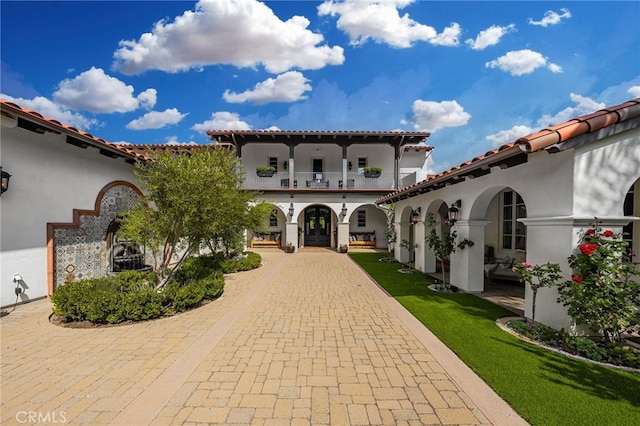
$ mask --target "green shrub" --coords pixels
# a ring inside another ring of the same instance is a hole
[[[601,361],[606,355],[606,350],[600,347],[592,340],[588,338],[584,337],[577,337],[575,340],[575,347],[578,353],[583,356],[589,359],[596,361]]]
[[[205,287],[200,279],[197,281],[192,281],[187,284],[182,284],[176,281],[173,282],[165,286],[163,293],[163,303],[166,307],[168,311],[181,312],[200,304],[204,297],[205,293]]]
[[[198,257],[191,257],[186,260],[180,269],[175,274],[174,280],[181,283],[185,283],[189,281],[204,278],[219,268],[219,259],[214,256],[200,256]]]
[[[230,258],[224,259],[220,261],[220,268],[224,274],[232,273],[242,271],[246,271],[254,269],[260,266],[262,260],[260,254],[253,252],[248,252],[244,254],[247,257],[237,258]]]
[[[120,323],[124,321],[156,318],[162,314],[162,297],[154,291],[152,283],[156,278],[156,274],[140,273],[121,273],[116,276],[72,282],[68,282],[58,288],[51,297],[54,307],[54,314],[65,317],[68,321],[90,321],[96,323]]]
[[[640,368],[640,352],[635,351],[631,348],[615,343],[609,343],[607,346],[607,358],[608,362],[618,365],[622,365],[634,368]]]
[[[224,290],[224,279],[223,275],[221,271],[215,271],[215,272],[204,278],[198,281],[199,285],[202,285],[204,289],[204,299],[211,300],[215,299],[221,296]]]
[[[66,283],[58,288],[51,298],[54,306],[54,314],[63,317],[68,321],[90,321],[96,323],[119,323],[130,320],[137,321],[156,318],[166,313],[180,312],[197,306],[205,299],[211,300],[220,296],[224,290],[224,277],[219,265],[224,258],[216,255],[189,258],[176,274],[175,280],[159,292],[155,290],[158,280],[157,274],[153,272],[126,271],[113,276]],[[258,266],[261,260],[259,255],[255,254],[233,264],[241,271],[257,262]]]

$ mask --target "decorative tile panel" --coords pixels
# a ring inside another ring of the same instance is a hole
[[[107,190],[100,201],[98,216],[80,213],[78,227],[57,228],[54,232],[54,255],[55,259],[54,288],[67,281],[103,277],[109,272],[109,254],[107,248],[107,231],[112,221],[116,218],[118,214],[131,208],[139,201],[139,195],[132,187],[125,185],[116,185]]]

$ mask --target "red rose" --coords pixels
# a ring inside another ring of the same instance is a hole
[[[611,230],[608,230],[604,231],[603,235],[606,237],[612,237],[614,234],[615,233]]]
[[[591,235],[595,234],[595,230],[594,229],[590,229],[585,232],[589,235]]]
[[[595,244],[581,244],[579,247],[580,251],[584,254],[588,256],[589,256],[599,247]]]
[[[577,283],[581,283],[582,282],[582,278],[576,275],[573,275],[572,278],[573,281]]]

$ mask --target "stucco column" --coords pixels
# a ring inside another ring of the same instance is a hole
[[[388,242],[388,249],[390,253],[391,256],[398,260],[399,260],[399,254],[398,249],[399,245],[399,241],[398,239],[400,235],[400,224],[396,222],[392,223],[394,235],[395,235],[395,241],[392,242]]]
[[[295,144],[290,144],[288,145],[289,149],[288,169],[289,175],[289,188],[294,188],[295,170],[294,156]],[[297,238],[296,236],[296,240],[297,242]]]
[[[473,221],[459,221],[455,223],[453,230],[457,230],[457,238],[456,242],[460,242],[466,238],[473,241],[474,245],[463,249],[459,249],[450,255],[450,280],[451,284],[467,292],[480,292],[484,290],[484,242],[485,226],[490,222],[486,221],[471,220]]]
[[[395,245],[395,249],[396,257],[401,263],[410,263],[410,251],[400,246],[403,240],[411,241],[410,240],[411,224],[407,222],[399,222],[399,231]]]
[[[342,183],[343,181],[342,189],[347,189],[348,187],[347,175],[348,173],[348,167],[347,150],[348,146],[346,145],[342,145]]]
[[[286,225],[286,240],[282,242],[285,246],[290,241],[296,249],[297,252],[298,248],[298,223],[294,222],[288,221]],[[293,217],[296,217],[295,213]]]
[[[427,245],[425,241],[425,226],[424,222],[419,222],[413,225],[414,229],[414,242],[418,245],[415,249],[415,263],[414,267],[420,271],[425,272],[425,255],[424,253],[425,249],[428,249]]]
[[[348,245],[349,243],[349,222],[338,222],[337,227],[337,248],[341,245]]]

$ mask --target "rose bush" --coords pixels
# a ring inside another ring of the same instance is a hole
[[[597,219],[582,236],[578,248],[568,259],[573,272],[572,279],[560,284],[558,302],[568,307],[568,312],[575,320],[577,324],[585,325],[594,332],[601,332],[606,341],[621,341],[621,333],[627,330],[635,324],[634,320],[640,305],[640,285],[635,281],[640,273],[637,268],[637,263],[632,262],[633,254],[628,251],[628,245],[620,235],[610,230],[602,230],[600,223]]]

